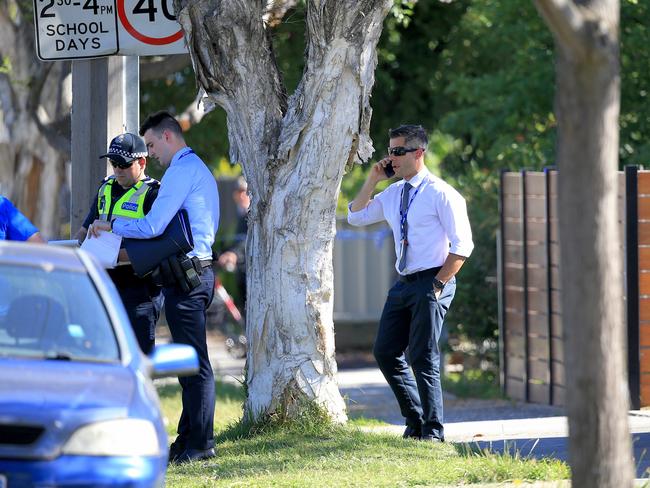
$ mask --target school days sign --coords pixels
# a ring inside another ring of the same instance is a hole
[[[152,55],[175,54],[187,52],[184,43],[182,30],[173,13],[172,0],[34,0],[34,12],[37,56],[44,61],[101,57],[115,55]]]

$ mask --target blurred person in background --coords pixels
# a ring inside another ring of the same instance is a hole
[[[24,241],[32,243],[43,243],[47,242],[42,237],[38,229],[30,222],[28,218],[24,215],[13,205],[11,201],[2,195],[0,195],[0,240],[20,241]]]
[[[233,199],[236,203],[237,215],[237,223],[234,237],[230,247],[220,255],[217,261],[219,266],[226,271],[235,273],[238,299],[237,305],[240,310],[244,310],[246,295],[246,242],[248,226],[248,211],[250,203],[250,198],[248,194],[247,182],[243,177],[239,177],[233,195]]]

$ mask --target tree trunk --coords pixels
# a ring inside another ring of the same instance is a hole
[[[30,13],[33,8],[32,2],[24,0],[9,0],[0,3],[0,58],[3,64],[0,74],[0,192],[11,199],[37,226],[46,237],[55,238],[62,235],[61,224],[69,219],[68,192],[65,182],[65,164],[69,157],[71,91],[69,79],[70,62],[45,63],[38,60],[35,53],[33,20]]]
[[[557,53],[557,82],[556,109],[558,121],[559,213],[563,321],[567,345],[565,356],[570,439],[569,448],[573,487],[632,487],[633,465],[627,417],[628,395],[625,359],[622,258],[617,222],[618,124],[620,93],[618,27],[619,9],[618,0],[594,0],[581,2],[579,7],[572,2],[536,0],[537,7],[555,34]]]
[[[278,411],[291,415],[305,399],[324,406],[334,420],[345,421],[345,408],[336,383],[336,364],[334,356],[332,250],[337,196],[346,164],[370,157],[373,149],[367,133],[371,114],[369,100],[376,63],[376,46],[391,0],[324,0],[308,2],[306,25],[308,41],[305,70],[297,90],[288,100],[272,52],[272,45],[263,21],[263,2],[248,0],[181,0],[177,4],[198,81],[210,100],[226,109],[232,162],[241,162],[252,195],[247,246],[247,333],[248,339],[246,415],[254,420]]]

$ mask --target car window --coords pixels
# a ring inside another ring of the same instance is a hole
[[[86,273],[59,269],[0,264],[0,356],[46,358],[79,361],[114,361],[119,359],[119,351],[113,329],[105,308],[92,281]]]

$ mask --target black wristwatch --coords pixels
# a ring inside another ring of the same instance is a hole
[[[434,277],[433,280],[433,286],[437,289],[441,290],[442,291],[444,289],[445,283],[438,279]]]

